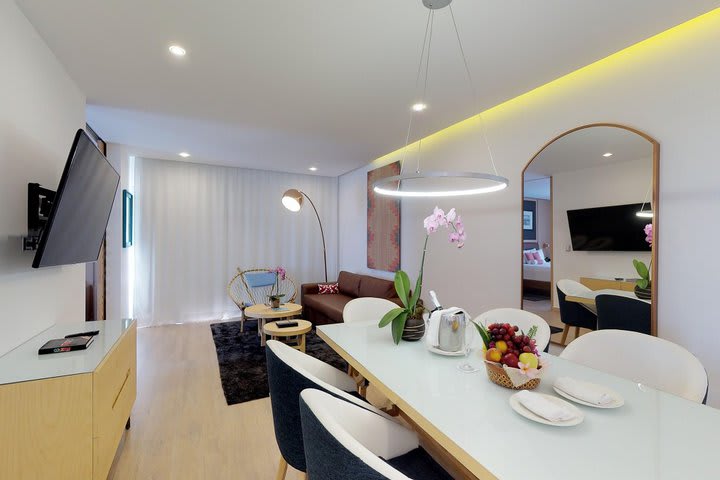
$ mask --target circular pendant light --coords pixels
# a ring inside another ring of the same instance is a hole
[[[373,183],[373,189],[376,193],[389,196],[404,197],[447,197],[477,195],[503,190],[509,185],[506,178],[492,174],[464,172],[428,171],[420,173],[394,176],[381,179]]]
[[[498,175],[492,153],[480,115],[477,115],[494,173],[437,171],[421,171],[419,159],[415,173],[403,173],[405,158],[401,160],[400,175],[380,179],[373,184],[373,189],[377,194],[400,197],[451,197],[483,194],[503,190],[510,184],[508,179]],[[470,86],[475,96],[475,90],[455,19],[451,4],[452,0],[422,0],[423,5],[429,10],[415,87],[419,87],[424,65],[424,81],[422,96],[412,107],[405,145],[405,151],[407,151],[415,115],[426,111],[427,106],[426,98],[435,10],[449,7],[451,17],[458,44]],[[418,145],[418,157],[422,146],[421,140]]]

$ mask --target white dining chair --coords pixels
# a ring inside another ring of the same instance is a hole
[[[400,307],[393,302],[384,298],[370,297],[360,297],[351,300],[346,304],[343,310],[343,321],[346,323],[355,323],[364,322],[377,324],[388,311]],[[351,366],[349,364],[347,373],[356,381],[358,391],[362,396],[367,394],[365,378]],[[383,399],[377,403],[385,408],[392,408],[391,403]]]
[[[308,478],[315,480],[359,479],[418,480],[449,480],[453,478],[421,447],[417,434],[397,421],[341,400],[320,390],[304,389],[300,396],[300,412]]]
[[[669,393],[700,403],[705,401],[708,388],[707,374],[701,362],[691,353],[682,347],[667,340],[636,332],[623,330],[606,329],[588,333],[571,342],[559,357]]]
[[[360,297],[349,301],[345,306],[343,310],[343,321],[346,323],[351,323],[364,321],[377,323],[386,313],[395,308],[399,308],[399,306],[393,302],[384,298],[368,297]]]
[[[493,323],[508,323],[512,325],[517,325],[520,329],[526,333],[534,326],[538,327],[535,336],[536,348],[540,351],[546,351],[550,341],[551,330],[547,322],[541,317],[531,312],[513,308],[498,308],[486,312],[476,317],[475,322],[486,326]]]

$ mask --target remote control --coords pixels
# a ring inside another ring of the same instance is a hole
[[[95,331],[90,331],[86,332],[71,334],[65,336],[64,338],[71,338],[85,336],[94,336],[99,334],[99,330],[93,330]]]

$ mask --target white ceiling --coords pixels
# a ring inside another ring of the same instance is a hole
[[[427,12],[419,0],[316,0],[312,1],[182,0],[16,0],[88,98],[88,121],[106,140],[133,146],[136,153],[174,159],[179,151],[190,151],[192,161],[306,173],[311,164],[319,167],[317,174],[334,176],[360,166],[404,144],[410,103],[417,99],[413,88]],[[455,0],[453,6],[470,65],[482,99],[476,104],[471,100],[447,10],[437,11],[427,110],[411,136],[415,139],[440,129],[719,6],[718,0],[614,0],[592,1],[562,0]],[[166,50],[171,43],[182,44],[189,54],[183,59],[172,58]]]

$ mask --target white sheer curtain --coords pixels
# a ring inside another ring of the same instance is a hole
[[[327,243],[329,280],[335,279],[337,267],[337,179],[332,178],[149,159],[137,159],[135,174],[135,221],[134,314],[140,326],[149,326],[210,320],[237,316],[240,312],[227,296],[226,285],[237,269],[284,266],[298,286],[304,282],[321,281],[324,276],[320,230],[314,213],[307,203],[299,213],[288,212],[281,204],[282,193],[289,188],[297,188],[307,193],[315,202],[322,220]]]

